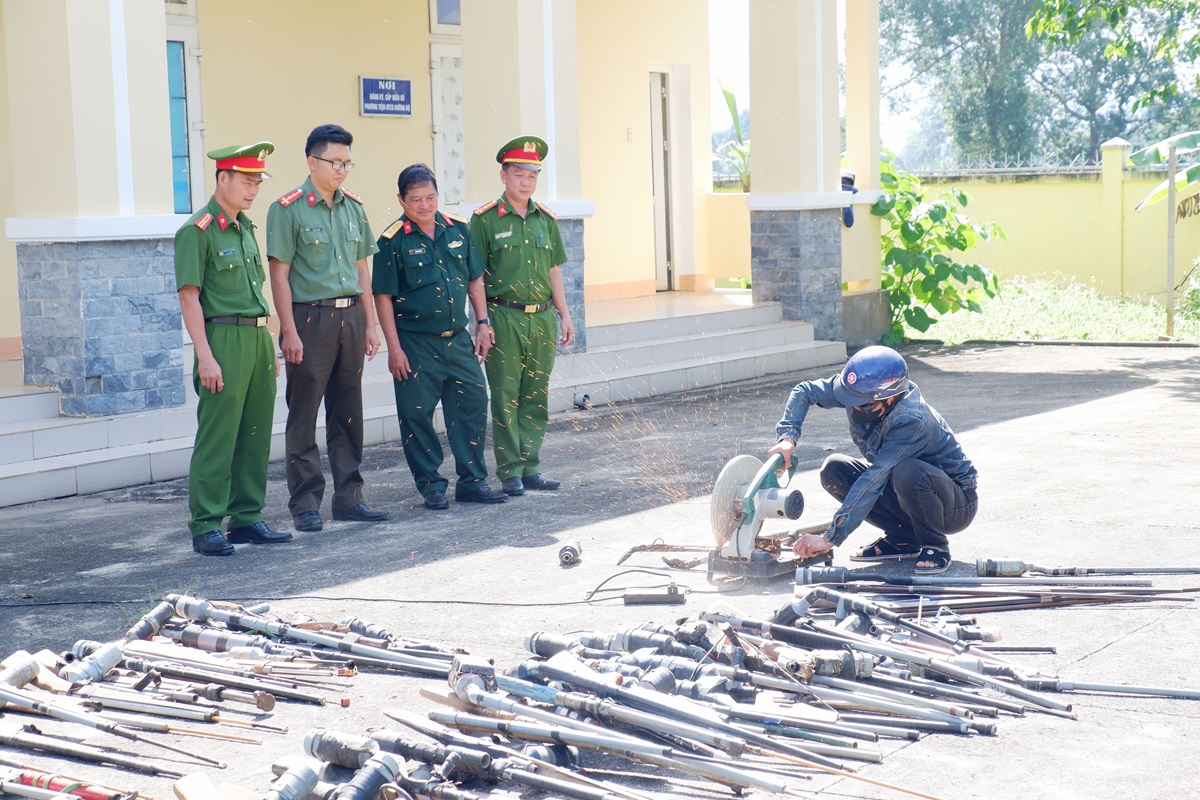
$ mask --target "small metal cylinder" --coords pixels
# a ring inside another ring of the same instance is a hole
[[[582,552],[581,544],[576,540],[568,540],[560,549],[558,554],[560,562],[563,566],[569,565],[579,560]]]

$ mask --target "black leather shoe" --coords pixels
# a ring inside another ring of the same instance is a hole
[[[323,522],[318,511],[304,511],[293,516],[295,530],[303,532],[310,532],[321,531],[323,528]]]
[[[346,521],[377,522],[387,520],[390,516],[390,512],[373,510],[365,502],[361,502],[351,508],[333,511],[333,520]]]
[[[226,538],[230,543],[241,544],[249,543],[254,544],[271,544],[291,541],[293,537],[291,533],[276,532],[270,529],[265,521],[259,521],[251,525],[229,528]]]
[[[455,494],[456,502],[480,503],[485,504],[495,504],[507,502],[509,498],[506,493],[493,491],[485,482],[466,487],[456,487]]]
[[[523,476],[522,481],[523,487],[528,490],[557,490],[561,485],[559,481],[549,479],[539,473],[533,475]]]
[[[427,509],[434,510],[444,510],[449,508],[449,504],[443,491],[439,490],[434,490],[424,496],[424,505]]]
[[[502,492],[512,497],[524,495],[524,489],[521,477],[512,477],[503,480],[501,488]]]
[[[192,546],[194,551],[206,556],[226,556],[234,554],[235,549],[218,529],[192,538]]]

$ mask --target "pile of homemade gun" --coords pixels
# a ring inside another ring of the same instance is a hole
[[[798,569],[795,600],[769,621],[708,612],[667,625],[646,624],[611,633],[528,633],[529,660],[503,668],[451,645],[405,638],[354,617],[334,623],[187,596],[169,595],[115,642],[78,641],[68,654],[13,652],[0,665],[0,795],[36,798],[126,800],[147,795],[28,763],[44,757],[99,764],[125,771],[170,779],[180,800],[425,798],[464,800],[531,788],[552,796],[585,800],[642,800],[682,787],[812,796],[811,779],[822,772],[928,799],[933,795],[875,780],[863,765],[881,761],[881,740],[915,740],[932,733],[991,737],[1003,717],[1033,712],[1075,718],[1066,695],[1078,691],[1200,699],[1200,691],[1078,682],[1028,672],[1005,655],[1051,648],[1004,648],[969,615],[985,612],[1100,603],[1187,601],[1189,589],[1162,589],[1127,575],[1200,572],[1200,568],[1045,568],[1017,561],[979,560],[977,577],[896,577],[832,567]],[[287,728],[269,723],[276,702],[323,704],[337,699],[357,670],[392,671],[434,679],[420,693],[444,708],[421,716],[402,709],[382,709],[381,727],[358,731],[310,729],[291,756],[273,764],[258,788],[212,783],[222,763],[204,754],[204,741],[261,743],[260,735],[288,736]],[[92,728],[82,737],[48,735],[37,728],[37,715]],[[97,732],[139,744],[118,746],[83,743]]]

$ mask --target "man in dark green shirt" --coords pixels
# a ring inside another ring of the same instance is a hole
[[[541,474],[540,452],[548,420],[548,387],[558,345],[568,346],[575,336],[559,267],[568,259],[555,216],[547,208],[531,199],[548,145],[538,137],[522,136],[507,143],[497,154],[504,191],[500,198],[476,210],[470,224],[471,236],[487,262],[484,283],[495,343],[485,362],[491,394],[494,451],[503,491],[513,497],[527,490],[554,490],[561,484]]]
[[[363,452],[362,374],[365,355],[373,359],[379,348],[367,258],[377,250],[360,198],[340,187],[354,164],[350,159],[351,134],[337,125],[321,125],[310,133],[305,148],[310,176],[302,185],[270,205],[267,221],[267,245],[273,294],[280,319],[280,340],[287,371],[286,399],[288,406],[285,454],[290,499],[289,506],[297,531],[318,531],[324,526],[319,512],[326,485],[315,435],[317,414],[323,402],[325,410],[327,451],[334,483],[333,519],[376,522],[389,518],[388,512],[371,509],[365,502],[360,468]]]
[[[215,193],[205,207],[193,214],[175,235],[175,267],[182,317],[195,349],[194,386],[198,396],[197,429],[189,473],[190,527],[194,551],[207,556],[232,555],[232,543],[275,543],[291,540],[291,534],[272,531],[263,520],[277,376],[275,353],[266,325],[270,312],[264,296],[265,275],[252,224],[245,211],[251,207],[265,175],[265,157],[275,149],[268,141],[209,152],[217,167]],[[228,540],[220,531],[224,517],[229,516]]]
[[[388,348],[389,370],[392,374],[404,454],[427,509],[448,509],[445,493],[448,483],[438,472],[445,456],[434,428],[434,415],[439,399],[457,473],[455,496],[457,502],[506,503],[508,495],[494,491],[486,484],[487,468],[484,458],[487,418],[487,393],[479,361],[491,346],[490,321],[487,317],[482,276],[485,267],[469,236],[467,221],[439,213],[436,178],[424,163],[406,167],[398,177],[398,196],[405,213],[382,232],[374,259],[372,286],[379,320]],[[466,330],[468,298],[478,320],[475,342]]]

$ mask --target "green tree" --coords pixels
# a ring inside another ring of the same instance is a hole
[[[1037,145],[1037,130],[1029,122],[1038,114],[1038,100],[1027,78],[1041,59],[1042,43],[1025,36],[1025,28],[1034,0],[973,0],[931,4],[900,0],[883,0],[881,7],[881,56],[886,64],[885,75],[908,69],[907,84],[929,86],[930,95],[945,112],[947,130],[959,157],[978,158],[1031,152]],[[889,88],[904,88],[904,84],[893,83]]]
[[[1163,76],[1138,99],[1137,107],[1178,97],[1180,80],[1200,90],[1200,73],[1190,70],[1186,78],[1181,78],[1181,68],[1196,64],[1200,59],[1200,29],[1195,22],[1200,19],[1200,0],[1035,0],[1026,28],[1027,36],[1046,42],[1053,50],[1071,47],[1090,34],[1105,33],[1110,37],[1106,45],[1106,55],[1109,59],[1151,63],[1163,67]]]

